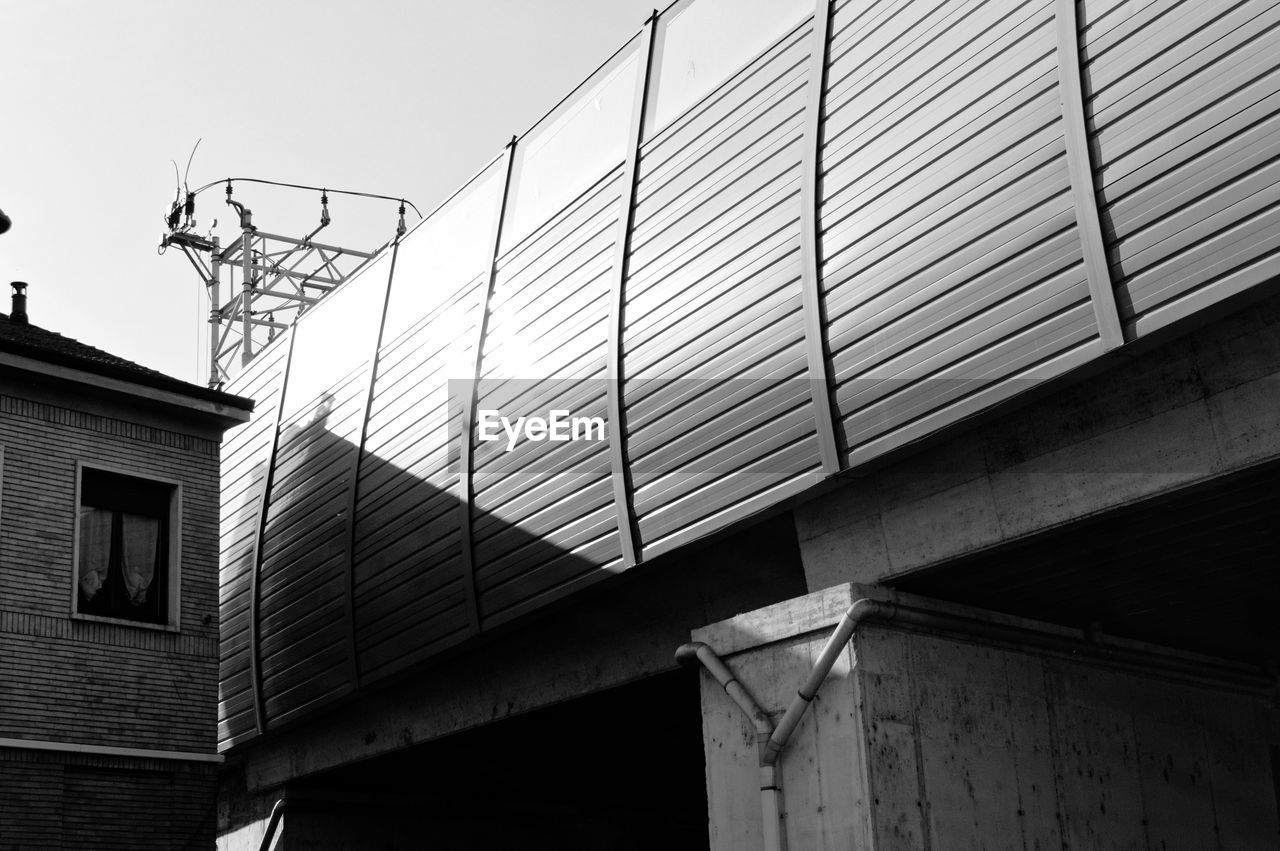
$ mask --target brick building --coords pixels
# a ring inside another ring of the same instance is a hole
[[[0,316],[0,819],[0,849],[65,848],[206,848],[212,846],[217,684],[217,484],[220,440],[225,429],[248,418],[250,401],[182,382],[28,323],[23,285],[15,285],[12,313]]]

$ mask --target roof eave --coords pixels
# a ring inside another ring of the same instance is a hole
[[[151,377],[116,369],[107,364],[67,363],[70,358],[61,358],[44,353],[38,357],[0,347],[0,367],[90,387],[96,391],[117,394],[148,405],[174,409],[188,415],[193,415],[216,424],[224,430],[249,421],[254,404],[252,400],[218,391],[192,386],[192,390],[201,392],[184,392],[177,380],[162,381],[147,381]],[[164,386],[170,382],[178,387]]]

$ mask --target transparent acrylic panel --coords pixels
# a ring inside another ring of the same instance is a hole
[[[489,267],[492,261],[494,219],[498,214],[505,177],[505,157],[501,157],[457,196],[431,215],[402,240],[396,260],[383,336],[383,345],[392,342]]]
[[[503,228],[503,248],[509,248],[569,203],[574,198],[625,160],[628,134],[635,97],[636,76],[638,72],[638,44],[632,42],[518,142],[509,214]]]
[[[646,137],[662,129],[697,101],[767,48],[814,11],[815,0],[694,0],[660,18],[657,46],[657,67],[651,83],[650,120],[646,122]]]
[[[331,388],[362,363],[369,359],[375,342],[383,306],[391,251],[387,249],[365,270],[308,310],[297,322],[282,414],[287,418]]]

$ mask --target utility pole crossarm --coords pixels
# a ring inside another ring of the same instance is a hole
[[[188,194],[185,220],[172,213],[169,232],[161,237],[161,247],[178,246],[199,276],[209,295],[209,387],[216,387],[231,378],[234,372],[247,366],[258,353],[306,311],[365,268],[393,243],[390,239],[373,250],[360,250],[314,241],[314,237],[330,223],[326,190],[322,190],[320,224],[301,238],[259,230],[253,223],[253,211],[233,198],[230,179],[226,183],[227,204],[238,213],[239,232],[224,248],[215,236],[202,236],[195,232],[194,195],[223,181]],[[225,268],[227,281],[221,280]]]

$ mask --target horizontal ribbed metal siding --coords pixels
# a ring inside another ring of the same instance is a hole
[[[1280,248],[1280,47],[1280,5],[1274,2],[1210,3],[1169,0],[1139,3],[1089,2],[1081,4],[1086,109],[1092,123],[1093,156],[1104,231],[1109,231],[1109,253],[1119,310],[1131,336],[1152,331],[1213,302],[1276,276],[1275,258]]]
[[[530,237],[499,260],[483,352],[477,410],[522,411],[521,403],[533,404],[541,416],[551,407],[571,411],[574,416],[606,417],[606,351],[612,269],[622,190],[620,168],[613,171]],[[502,442],[476,442],[473,482],[473,542],[477,591],[483,625],[505,620],[533,605],[541,605],[618,567],[621,557],[606,441],[530,444],[528,453],[507,453]],[[527,471],[512,475],[516,456]]]
[[[909,441],[1026,386],[1025,377],[1048,378],[1098,353],[1096,331],[1076,225],[1063,139],[1053,3],[1024,4],[1007,0],[953,0],[936,7],[927,18],[901,13],[897,3],[842,3],[834,10],[820,214],[823,275],[838,431],[843,431],[846,463],[855,463]]]
[[[268,724],[278,724],[314,705],[331,700],[350,687],[346,616],[347,583],[346,567],[349,556],[349,528],[346,522],[350,465],[359,439],[368,364],[342,377],[316,399],[309,400],[281,424],[274,471],[263,534],[260,579],[259,633],[264,699]]]
[[[692,529],[719,524],[715,518],[758,495],[797,482],[818,468],[815,428],[808,396],[802,310],[799,228],[803,123],[812,32],[806,23],[643,147],[638,171],[637,200],[629,273],[624,292],[623,395],[640,549],[646,559],[676,544]]]
[[[383,341],[358,482],[353,556],[356,632],[362,682],[375,680],[420,660],[470,635],[461,552],[457,441],[449,438],[460,433],[460,409],[450,405],[448,381],[461,377],[456,367],[471,360],[486,276],[464,286],[394,340]],[[396,278],[391,286],[423,284]]]
[[[820,165],[820,283],[843,464],[855,466],[1100,354],[1065,158],[1053,3],[963,0],[936,5],[849,1],[835,5]],[[638,166],[637,205],[622,314],[622,400],[642,561],[770,506],[817,481],[819,465],[807,379],[800,267],[801,173],[811,36],[807,23],[644,144]],[[385,677],[472,635],[464,554],[473,556],[482,625],[504,621],[620,568],[617,519],[604,444],[546,445],[516,461],[492,444],[475,444],[471,542],[462,542],[457,463],[459,410],[448,402],[447,378],[467,378],[488,278],[484,275],[382,350],[358,484],[354,556],[356,641],[364,681]],[[1273,3],[1212,7],[1160,2],[1090,2],[1082,7],[1083,79],[1103,221],[1121,311],[1139,333],[1261,279],[1275,247],[1276,98]],[[484,349],[479,407],[514,405],[518,378],[545,378],[576,415],[603,415],[609,284],[622,185],[615,172],[499,260]],[[269,520],[262,635],[272,723],[344,684],[339,576],[345,464],[304,461],[286,422]],[[255,511],[253,458],[270,446],[271,382],[264,378],[259,402],[253,451],[228,443],[224,497],[224,698],[219,729],[225,743],[254,731],[248,668],[248,556]],[[342,435],[356,439],[363,376],[342,384]],[[263,376],[276,347],[246,374]],[[289,633],[295,611],[312,619]]]
[[[221,456],[220,569],[220,654],[218,722],[219,747],[226,747],[254,734],[256,727],[250,658],[250,600],[259,506],[270,456],[288,341],[269,348],[232,382],[229,391],[255,400],[251,422],[229,432],[224,441]]]

